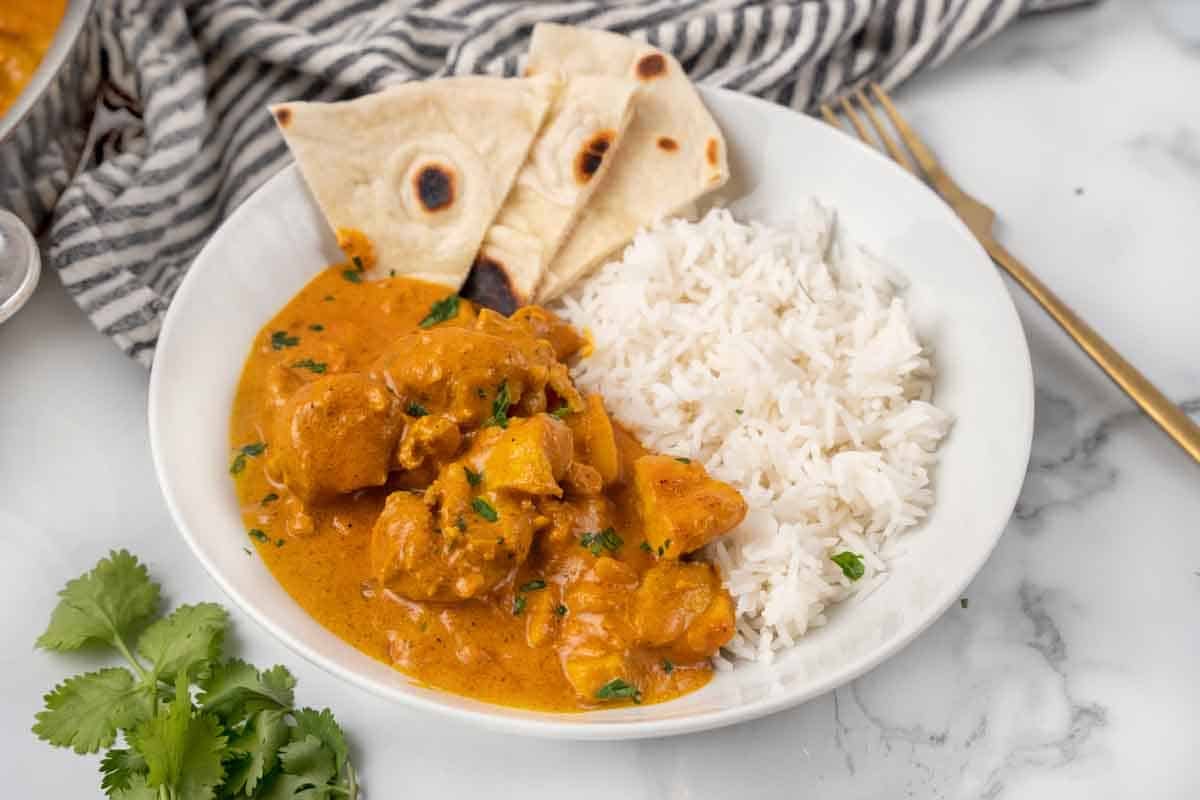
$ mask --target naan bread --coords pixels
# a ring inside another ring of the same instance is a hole
[[[542,23],[534,28],[526,73],[533,75],[563,73],[569,78],[584,75],[605,75],[635,79],[643,85],[619,154],[580,215],[578,223],[551,262],[536,294],[540,303],[555,298],[630,239],[639,228],[684,209],[701,196],[723,185],[728,177],[725,138],[677,61],[670,55],[651,46],[610,32]]]
[[[465,279],[487,229],[503,203],[558,90],[560,84],[552,78],[516,79],[465,77],[406,83],[359,99],[336,103],[285,103],[271,108],[279,127],[327,221],[341,239],[347,232],[362,231],[373,245],[376,262],[367,277],[383,277],[393,273],[458,289]]]
[[[631,118],[638,82],[624,78],[587,75],[569,79],[559,94],[501,210],[485,236],[480,253],[463,288],[463,296],[506,314],[531,301],[536,287],[579,212],[619,152],[624,132]]]

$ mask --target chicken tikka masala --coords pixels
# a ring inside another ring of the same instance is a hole
[[[650,453],[608,415],[601,396],[579,394],[567,366],[587,349],[585,338],[547,309],[530,305],[506,317],[447,294],[446,288],[409,279],[362,280],[362,257],[313,278],[259,333],[245,364],[231,417],[232,469],[247,529],[274,576],[308,613],[347,642],[426,684],[482,700],[534,709],[564,711],[663,701],[699,688],[711,677],[709,659],[734,633],[734,606],[717,573],[699,550],[741,522],[747,506],[738,492],[686,458]]]

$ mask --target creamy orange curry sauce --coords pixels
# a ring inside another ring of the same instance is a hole
[[[713,566],[697,556],[699,548],[739,523],[747,508],[737,491],[685,459],[650,454],[608,417],[600,397],[579,394],[566,366],[585,345],[579,333],[544,309],[528,306],[508,318],[447,295],[445,288],[401,278],[366,283],[350,265],[337,265],[312,280],[259,334],[247,359],[231,417],[231,466],[247,530],[275,577],[314,618],[355,647],[432,686],[500,704],[563,711],[667,700],[703,686],[710,677],[709,658],[733,635],[733,605]]]
[[[4,113],[15,100],[32,76],[50,45],[55,32],[65,13],[67,0],[3,0],[0,4],[0,116]]]

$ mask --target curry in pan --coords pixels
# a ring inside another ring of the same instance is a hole
[[[67,0],[5,0],[0,5],[0,116],[12,105],[32,76],[50,45],[55,32],[65,13]]]
[[[567,365],[587,352],[586,338],[541,306],[524,307],[508,318],[447,294],[446,288],[410,279],[361,280],[369,252],[317,275],[257,336],[245,365],[232,415],[232,466],[246,526],[272,573],[309,614],[351,644],[432,686],[500,704],[559,711],[668,700],[706,684],[710,658],[734,633],[734,606],[716,571],[697,551],[742,521],[747,508],[739,492],[685,459],[650,453],[607,415],[601,396],[582,396],[572,383]]]

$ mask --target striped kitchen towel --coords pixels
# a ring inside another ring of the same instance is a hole
[[[93,51],[80,60],[96,73],[78,84],[93,87],[95,96],[81,99],[96,111],[76,170],[61,163],[43,166],[37,192],[5,200],[36,226],[49,222],[49,262],[95,326],[141,363],[150,365],[164,312],[188,267],[209,236],[241,201],[290,160],[266,107],[282,100],[336,100],[374,91],[387,84],[424,77],[466,73],[517,74],[532,25],[543,20],[606,28],[639,38],[673,52],[696,80],[748,92],[805,112],[847,86],[872,78],[889,87],[987,38],[1023,13],[1078,4],[1082,0],[801,0],[770,2],[731,0],[497,2],[487,0],[98,0],[88,37]]]

